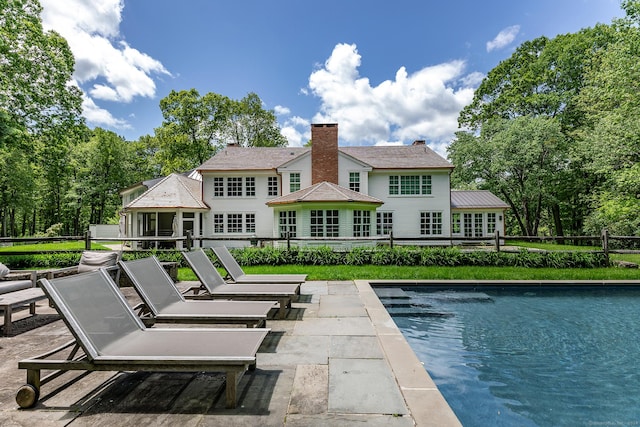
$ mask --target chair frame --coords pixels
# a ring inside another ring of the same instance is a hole
[[[278,317],[282,319],[286,318],[287,310],[292,308],[292,301],[297,300],[300,293],[300,284],[271,284],[259,283],[227,284],[219,273],[203,249],[199,249],[191,252],[182,252],[183,257],[200,281],[201,285],[189,288],[183,294],[186,299],[201,299],[228,298],[254,301],[276,299],[279,304]],[[207,266],[198,266],[198,256],[203,263],[206,257]],[[201,267],[211,269],[209,273],[202,271]],[[216,283],[209,283],[212,278]]]
[[[157,343],[165,343],[168,337],[180,334],[200,345],[208,340],[220,339],[234,335],[239,336],[245,335],[249,340],[250,351],[246,351],[247,355],[229,356],[214,356],[195,351],[189,355],[170,355],[171,348],[165,355],[140,355],[132,354],[128,356],[103,354],[93,343],[82,327],[77,321],[73,311],[64,301],[56,286],[56,281],[61,281],[69,278],[51,279],[41,279],[39,283],[60,314],[63,320],[74,337],[72,341],[52,350],[32,358],[23,360],[18,363],[18,369],[26,369],[26,384],[19,389],[16,396],[16,402],[23,408],[29,408],[36,404],[40,395],[41,386],[69,371],[75,370],[88,371],[145,371],[168,372],[223,372],[226,379],[225,392],[227,408],[235,408],[237,404],[237,386],[245,371],[256,369],[256,353],[260,344],[270,330],[253,328],[249,329],[216,329],[212,328],[200,329],[193,328],[147,329],[142,322],[130,308],[124,296],[120,293],[107,272],[102,269],[97,271],[83,274],[83,278],[98,277],[112,288],[112,293],[120,305],[129,321],[134,322],[139,330],[134,338],[142,336]],[[42,370],[54,370],[45,377],[40,376]]]
[[[245,274],[238,262],[235,259],[226,246],[212,246],[212,250],[216,256],[223,268],[227,271],[229,280],[238,284],[248,283],[259,284],[257,283],[301,284],[306,281],[307,274]]]

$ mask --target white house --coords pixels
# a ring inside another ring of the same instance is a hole
[[[496,229],[504,233],[504,212],[509,206],[488,191],[450,191],[450,174],[454,167],[420,140],[409,146],[380,146],[338,147],[338,124],[312,124],[312,147],[251,147],[228,146],[197,168],[201,181],[185,177],[162,181],[133,200],[123,205],[128,221],[127,234],[133,236],[152,235],[152,227],[145,227],[145,216],[153,217],[154,212],[160,224],[160,215],[176,214],[177,235],[184,235],[187,228],[195,235],[215,239],[252,238],[286,239],[286,237],[351,241],[363,238],[392,235],[396,238],[419,238],[492,237]],[[185,181],[194,189],[188,203],[177,195]],[[156,227],[156,232],[169,232],[165,224],[164,228]],[[185,219],[191,219],[193,214],[193,222],[186,226]],[[196,197],[197,185],[201,193]]]

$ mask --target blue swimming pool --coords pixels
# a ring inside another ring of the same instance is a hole
[[[450,291],[423,287],[385,288],[375,287],[376,291],[395,321],[464,426],[573,426],[640,425],[640,292],[638,288],[625,289],[597,288],[564,289],[530,288],[504,289],[496,288]]]

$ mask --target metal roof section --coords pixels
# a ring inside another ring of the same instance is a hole
[[[126,210],[152,208],[167,208],[210,209],[201,199],[201,181],[192,179],[182,175],[172,173],[161,180],[148,190],[123,208]]]
[[[488,190],[451,190],[451,207],[455,209],[467,209],[490,208],[508,209],[510,206]]]
[[[266,203],[268,206],[297,203],[320,202],[356,202],[382,205],[384,202],[379,199],[340,186],[326,181],[324,181],[306,188],[272,200]]]

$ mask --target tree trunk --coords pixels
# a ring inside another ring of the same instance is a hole
[[[564,234],[560,212],[560,208],[559,204],[555,203],[551,207],[552,214],[554,222],[555,228],[555,234],[558,236],[564,236]],[[566,240],[562,239],[557,239],[558,244],[564,244]]]

